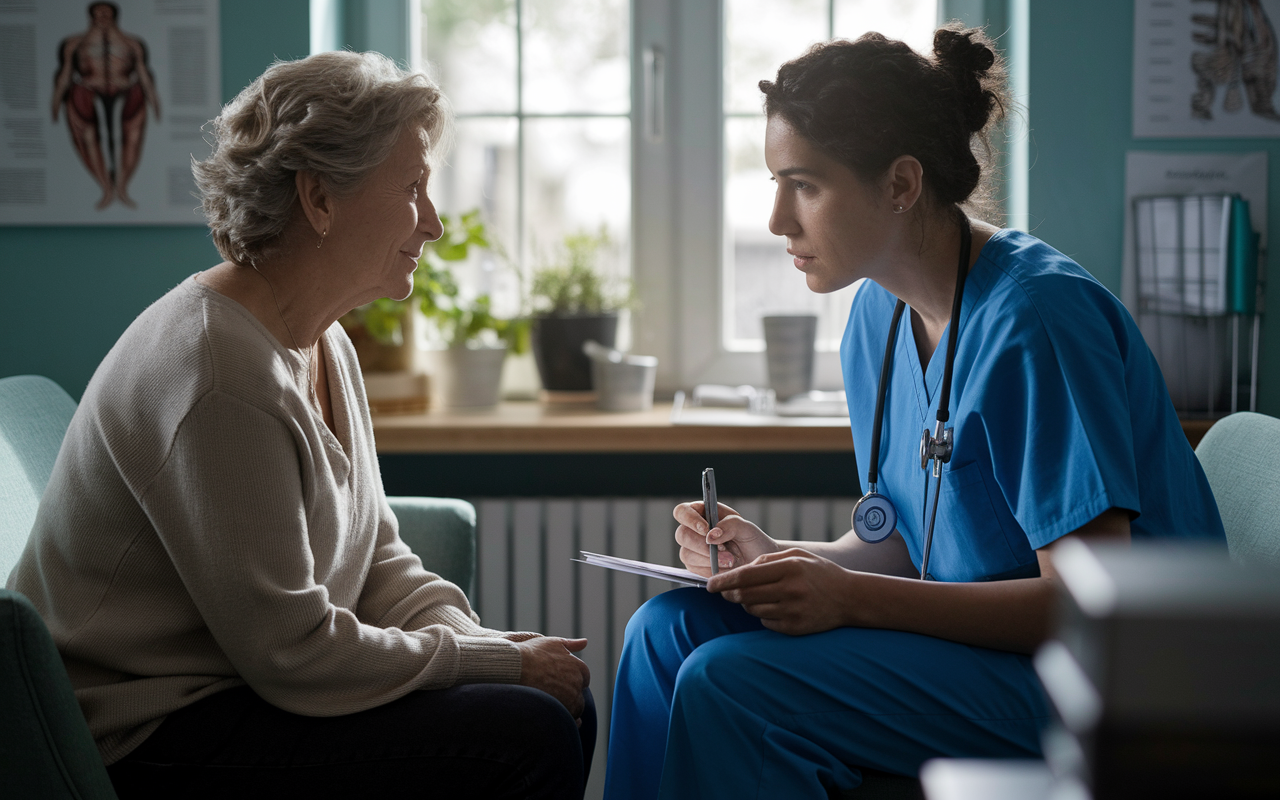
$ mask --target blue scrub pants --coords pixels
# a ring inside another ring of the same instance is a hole
[[[1049,709],[1028,657],[897,631],[849,628],[796,637],[770,631],[740,607],[702,589],[678,589],[657,596],[641,607],[629,622],[615,686],[605,796],[609,800],[628,798],[827,798],[829,790],[854,788],[861,783],[859,765],[914,777],[925,760],[935,757],[1039,758],[1039,733],[1049,720]]]

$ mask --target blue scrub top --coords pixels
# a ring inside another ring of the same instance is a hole
[[[1157,363],[1128,311],[1108,290],[1072,260],[1027,233],[1002,229],[989,240],[966,278],[950,402],[955,450],[942,472],[942,490],[930,560],[930,575],[941,581],[979,581],[1038,575],[1036,551],[1114,507],[1132,511],[1132,537],[1180,537],[1226,541],[1222,523],[1206,477],[1182,430]],[[900,321],[884,415],[877,489],[899,510],[898,528],[918,569],[923,551],[926,472],[920,468],[919,445],[922,432],[935,426],[949,328],[922,374],[909,312]],[[857,292],[841,347],[841,360],[861,483],[866,481],[878,380],[896,297],[869,280]]]

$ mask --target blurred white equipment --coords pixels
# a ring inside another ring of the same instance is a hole
[[[1185,798],[1280,797],[1280,775],[1272,761],[1280,743],[1280,576],[1271,568],[1233,563],[1224,547],[1163,542],[1134,542],[1132,547],[1063,540],[1054,551],[1054,563],[1066,592],[1056,635],[1036,652],[1035,667],[1059,720],[1044,737],[1045,758],[1057,781],[1089,790],[1095,800],[1136,797]]]

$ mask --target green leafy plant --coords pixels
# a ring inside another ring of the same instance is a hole
[[[349,332],[361,327],[374,340],[385,345],[399,346],[404,342],[403,319],[411,308],[418,307],[429,322],[435,325],[446,345],[450,347],[464,347],[485,337],[491,331],[490,338],[503,342],[515,353],[524,353],[529,347],[529,326],[527,320],[498,318],[492,314],[490,298],[486,295],[465,299],[452,268],[467,259],[474,247],[489,250],[500,256],[501,252],[490,239],[478,209],[457,216],[441,215],[444,232],[438,240],[426,244],[414,275],[414,287],[409,297],[400,301],[383,298],[353,310],[342,318],[342,324]]]
[[[612,242],[603,224],[597,233],[578,232],[566,235],[552,262],[534,271],[530,293],[530,302],[534,313],[540,315],[569,315],[606,313],[628,307],[633,303],[629,281],[610,282],[601,273],[599,266],[600,251]]]

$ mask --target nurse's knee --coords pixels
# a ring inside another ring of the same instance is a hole
[[[731,688],[753,680],[751,667],[754,660],[744,648],[743,636],[724,636],[706,643],[698,647],[684,660],[677,674],[675,691],[677,696],[702,697],[731,690]]]

